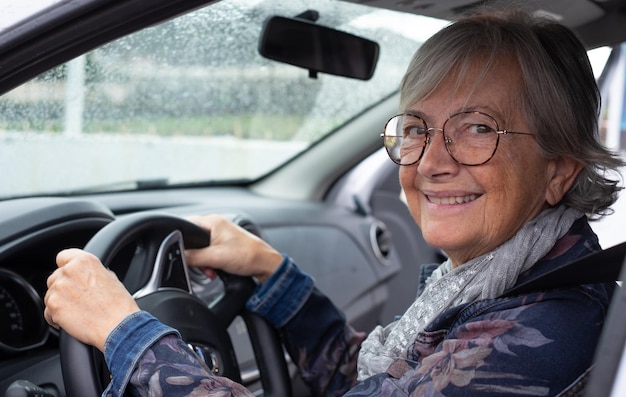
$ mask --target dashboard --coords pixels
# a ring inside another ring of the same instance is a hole
[[[117,218],[141,211],[155,211],[183,217],[202,214],[217,213],[227,216],[242,227],[266,240],[277,249],[290,255],[301,268],[313,276],[319,289],[328,295],[344,312],[348,320],[355,328],[366,331],[390,319],[383,318],[389,290],[388,282],[399,271],[399,266],[388,259],[388,237],[381,220],[339,206],[315,202],[290,201],[261,197],[244,188],[228,187],[178,190],[114,193],[76,198],[30,198],[0,202],[0,395],[16,380],[24,379],[43,386],[57,396],[65,396],[60,365],[58,332],[46,324],[43,315],[43,297],[46,291],[46,280],[56,267],[55,257],[60,250],[73,247],[82,248],[98,230]],[[236,321],[229,329],[241,368],[244,384],[254,390],[258,377],[246,329],[242,321]],[[221,283],[211,281],[199,272],[190,272],[191,283],[195,294],[209,304],[221,291]],[[123,279],[124,263],[131,260],[137,247],[131,247],[119,255],[120,268],[110,267]]]

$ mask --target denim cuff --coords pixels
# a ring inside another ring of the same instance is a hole
[[[283,327],[297,313],[313,291],[314,285],[314,281],[312,277],[299,269],[288,256],[283,255],[283,261],[278,269],[264,283],[257,286],[253,294],[248,300],[246,304],[247,309],[260,315],[275,327]]]
[[[157,341],[165,335],[173,333],[180,336],[176,330],[163,324],[153,316],[143,310],[127,316],[108,336],[104,347],[104,353],[107,364],[112,376],[111,382],[103,394],[108,396],[119,397],[123,396],[125,389],[128,384],[137,364],[145,352]]]

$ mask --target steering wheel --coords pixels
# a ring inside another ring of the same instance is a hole
[[[130,246],[133,250],[132,260],[123,277],[123,283],[136,300],[140,308],[147,311],[164,323],[178,330],[183,338],[204,360],[214,374],[227,377],[241,383],[241,375],[233,346],[227,328],[237,316],[241,316],[246,325],[266,396],[292,396],[291,383],[280,340],[276,330],[263,319],[245,309],[245,303],[253,291],[255,284],[251,278],[220,273],[225,291],[221,298],[210,307],[192,293],[183,254],[184,247],[197,248],[208,246],[210,242],[210,234],[189,221],[175,216],[150,212],[129,215],[111,222],[94,235],[84,249],[98,257],[106,267],[112,267],[112,260]],[[67,397],[99,397],[105,386],[100,375],[103,358],[99,351],[78,341],[61,330],[60,339],[61,368]]]

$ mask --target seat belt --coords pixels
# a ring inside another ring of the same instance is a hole
[[[626,264],[626,241],[608,249],[592,253],[576,260],[560,266],[534,279],[519,284],[504,292],[503,297],[518,295],[531,292],[544,291],[552,289],[573,287],[579,285],[601,283],[618,281],[622,267]]]

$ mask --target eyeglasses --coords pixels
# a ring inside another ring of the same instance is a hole
[[[388,120],[381,135],[385,147],[390,158],[397,164],[406,166],[415,164],[420,161],[425,151],[426,146],[430,143],[435,131],[441,131],[444,139],[446,150],[457,163],[468,166],[475,166],[484,164],[490,160],[494,155],[498,146],[500,136],[508,134],[535,135],[530,133],[501,130],[494,118],[484,113],[476,111],[466,111],[452,115],[446,120],[441,128],[428,127],[426,123],[421,117],[411,114],[403,114],[397,115]]]

